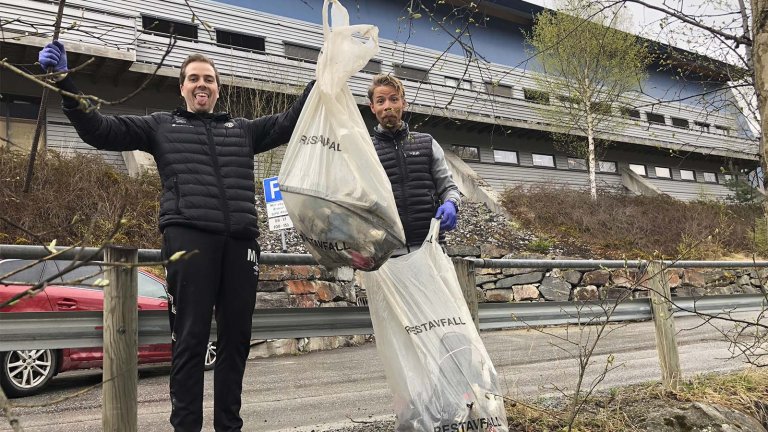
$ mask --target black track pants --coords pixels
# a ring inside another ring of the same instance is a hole
[[[183,227],[172,226],[166,228],[163,235],[163,256],[166,260],[178,251],[198,251],[189,257],[167,264],[167,280],[170,297],[169,306],[170,323],[173,334],[173,352],[170,379],[170,392],[172,407],[170,421],[176,432],[200,432],[203,419],[203,394],[204,358],[209,337],[212,314],[215,308],[217,327],[217,356],[214,372],[214,427],[217,432],[240,431],[243,424],[239,414],[241,404],[242,382],[249,349],[253,314],[258,280],[258,258],[259,248],[256,240],[243,240]]]

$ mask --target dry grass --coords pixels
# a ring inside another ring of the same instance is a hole
[[[36,163],[31,191],[25,194],[23,190],[27,160],[25,155],[0,149],[0,214],[10,222],[0,220],[0,243],[13,244],[29,244],[48,243],[55,239],[60,246],[80,244],[91,246],[104,243],[119,220],[122,210],[126,222],[113,240],[115,244],[128,244],[141,248],[159,248],[160,238],[157,226],[157,218],[159,207],[160,182],[156,174],[148,174],[138,178],[131,178],[116,171],[97,156],[79,155],[65,157],[55,152],[42,153]]]
[[[578,417],[573,430],[581,432],[623,432],[636,430],[648,414],[658,409],[681,406],[691,402],[699,402],[729,407],[759,419],[763,418],[762,408],[768,401],[768,370],[752,368],[743,371],[727,374],[709,374],[697,376],[684,382],[679,391],[674,393],[665,391],[659,383],[653,383],[614,388],[590,399]],[[540,432],[563,431],[564,424],[560,419],[565,417],[565,413],[560,410],[560,406],[565,406],[565,401],[549,399],[527,403],[508,404],[507,411],[511,431]]]
[[[610,192],[601,192],[595,202],[591,200],[588,192],[557,188],[524,188],[519,187],[506,190],[503,195],[503,205],[522,225],[550,238],[565,242],[573,242],[590,248],[593,258],[640,258],[657,257],[685,259],[715,259],[734,254],[751,257],[763,249],[754,240],[755,221],[763,212],[758,204],[732,204],[710,201],[682,202],[666,197],[629,196]]]

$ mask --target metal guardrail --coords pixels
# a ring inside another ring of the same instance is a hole
[[[42,246],[18,245],[0,245],[0,259],[42,259],[50,255],[50,251],[46,248]],[[317,261],[310,254],[261,253],[259,264],[278,265],[317,265]],[[90,256],[96,254],[94,259],[100,260],[103,259],[103,252],[98,253],[98,248],[92,247],[80,247],[76,248],[56,247],[53,249],[61,254],[56,256],[56,259],[71,260],[83,259],[83,257]],[[139,263],[143,263],[158,262],[162,260],[160,249],[138,249],[138,259]]]
[[[586,269],[609,268],[613,269],[624,268],[643,268],[650,262],[645,260],[585,260],[567,259],[561,260],[551,259],[491,259],[467,258],[475,267],[488,268],[559,268]],[[768,261],[678,261],[665,261],[664,266],[668,268],[743,268],[768,267]],[[44,246],[16,245],[0,245],[0,259],[14,258],[19,259],[41,259],[51,254]],[[275,265],[317,265],[316,260],[308,254],[261,253],[260,264]],[[63,253],[56,259],[75,259],[94,254],[99,250],[93,247],[79,248],[55,247],[55,251]],[[160,249],[138,249],[138,263],[157,262],[161,260]],[[103,254],[97,254],[95,259],[103,259]]]
[[[0,314],[0,351],[48,348],[54,349],[103,346],[103,318],[101,312],[30,312]],[[253,316],[252,339],[267,339],[372,334],[373,330],[368,307],[349,307],[345,308],[287,308],[257,309]],[[484,303],[479,306],[480,330],[525,328],[601,321],[607,316],[604,307],[611,307],[612,303],[588,302],[535,302],[531,303]],[[673,298],[678,309],[674,316],[691,315],[679,309],[694,310],[700,313],[717,314],[761,310],[766,307],[766,298],[761,295],[721,295],[696,298]],[[167,311],[140,311],[138,328],[139,344],[169,343],[169,329]],[[635,299],[621,302],[611,314],[610,322],[651,320],[652,316],[649,301],[645,299]],[[216,329],[215,320],[212,324],[211,338],[215,340]]]
[[[612,308],[609,321],[614,322],[651,320],[652,314],[649,299],[633,299],[623,301],[617,305],[610,302],[540,302],[523,304],[507,303],[484,303],[479,306],[480,330],[536,327],[605,321],[607,308]],[[719,295],[702,297],[673,297],[675,316],[695,315],[693,311],[706,314],[723,314],[737,311],[741,312],[763,310],[768,304],[768,300],[762,295]]]
[[[0,352],[15,349],[97,347],[103,345],[103,317],[101,312],[31,312],[27,313],[0,313]],[[254,312],[252,335],[253,339],[289,338],[367,334],[374,333],[367,307],[349,307],[345,308],[288,308],[258,309]],[[606,317],[605,307],[613,306],[607,303],[593,302],[535,302],[531,303],[484,303],[479,306],[480,329],[496,329],[546,326],[600,320]],[[479,259],[467,258],[476,267],[501,268],[573,268],[584,269],[607,268],[629,268],[644,269],[650,262],[642,260],[581,260]],[[679,309],[683,309],[713,314],[764,309],[767,299],[761,295],[734,295],[693,298],[672,298]],[[138,335],[140,344],[168,343],[170,333],[166,311],[139,311]],[[653,317],[648,299],[636,299],[620,302],[611,313],[610,321],[648,320]],[[733,268],[768,267],[768,261],[675,261],[663,264],[669,268]],[[41,259],[51,254],[43,246],[0,245],[0,259]],[[262,253],[260,263],[274,265],[317,265],[312,255]],[[96,254],[95,259],[103,259],[97,248],[70,248],[57,247],[58,259],[79,259]],[[139,263],[157,262],[161,260],[160,251],[155,249],[140,249],[137,254]],[[212,339],[217,334],[214,320],[211,331]]]

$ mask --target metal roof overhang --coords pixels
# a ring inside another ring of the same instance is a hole
[[[116,82],[125,74],[136,59],[135,51],[117,49],[96,45],[72,42],[68,42],[66,46],[69,69],[77,69],[78,74],[89,75],[94,82],[101,80],[112,80]],[[3,35],[0,51],[0,57],[12,64],[20,64],[27,65],[27,70],[37,73],[38,68],[34,64],[38,58],[38,52],[51,41],[46,38],[16,34],[6,31]]]

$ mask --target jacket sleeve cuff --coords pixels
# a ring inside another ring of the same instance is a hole
[[[67,92],[75,94],[79,94],[81,93],[75,84],[71,77],[67,76],[55,84],[60,89]],[[78,108],[80,104],[77,99],[62,95],[62,106],[66,109],[74,109]]]
[[[458,200],[454,198],[449,198],[445,201],[453,203],[454,206],[457,212],[459,211],[460,204]]]

